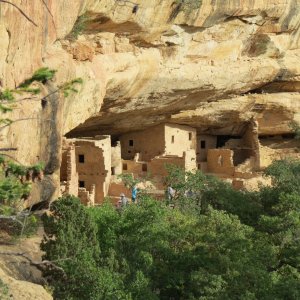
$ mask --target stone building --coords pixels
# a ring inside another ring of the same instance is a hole
[[[62,193],[71,194],[80,197],[83,203],[91,205],[102,203],[104,198],[108,192],[111,179],[111,173],[112,169],[111,164],[111,141],[110,136],[97,136],[94,138],[74,139],[65,141],[62,152],[61,177]]]
[[[252,188],[259,182],[257,178],[261,177],[262,170],[270,164],[273,160],[280,159],[290,156],[300,158],[299,150],[293,139],[281,137],[259,137],[257,121],[251,120],[245,125],[242,136],[222,136],[203,134],[197,134],[196,129],[186,126],[174,124],[162,124],[140,131],[123,134],[112,146],[110,136],[97,136],[93,138],[84,138],[65,140],[63,146],[61,172],[61,193],[77,195],[85,205],[101,204],[106,196],[110,197],[113,203],[118,203],[120,192],[130,197],[130,191],[124,185],[118,175],[125,173],[131,174],[136,178],[146,178],[150,175],[153,192],[164,192],[164,179],[167,175],[166,165],[175,165],[181,167],[186,171],[192,171],[197,168],[208,174],[212,174],[229,182],[237,189]]]
[[[186,126],[175,124],[161,124],[142,131],[134,132],[125,134],[120,137],[121,144],[122,164],[122,173],[130,173],[134,175],[134,177],[144,177],[148,174],[150,174],[156,189],[163,189],[163,179],[167,174],[166,165],[171,164],[179,166],[183,168],[187,171],[191,171],[196,169],[196,129]]]
[[[162,124],[140,131],[133,132],[125,134],[120,137],[122,158],[126,160],[133,160],[137,154],[139,155],[138,160],[143,161],[149,161],[156,157],[169,155],[182,157],[185,151],[196,150],[196,129],[192,128],[192,127],[169,123],[167,124]]]

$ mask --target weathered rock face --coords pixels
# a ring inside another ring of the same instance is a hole
[[[16,244],[5,244],[4,239],[2,241],[0,248],[1,255],[0,256],[0,278],[2,281],[2,285],[0,288],[0,299],[27,300],[53,300],[52,296],[40,285],[44,282],[40,271],[35,266],[31,266],[28,260],[19,255],[12,255],[23,253],[34,262],[40,262],[42,254],[40,249],[40,245],[42,237],[40,236],[35,236],[27,239],[23,239]],[[3,238],[2,234],[0,238]]]
[[[217,134],[238,134],[252,117],[258,120],[260,135],[289,133],[289,122],[300,121],[300,63],[300,0],[247,0],[239,1],[187,0],[183,1],[167,0],[130,1],[122,0],[47,0],[43,1],[19,0],[14,2],[37,26],[30,22],[12,5],[1,2],[0,37],[0,77],[2,87],[15,87],[40,66],[47,66],[58,70],[55,85],[77,77],[83,77],[84,83],[78,94],[61,99],[63,110],[61,119],[41,120],[43,109],[38,101],[23,101],[13,115],[19,119],[34,115],[35,119],[15,123],[2,132],[2,144],[6,146],[18,145],[17,158],[22,162],[31,163],[44,156],[50,138],[40,126],[41,122],[61,122],[61,131],[72,136],[87,136],[101,133],[114,134],[139,129],[165,121],[191,125],[201,132]],[[50,152],[58,151],[59,142]],[[74,33],[79,33],[78,38],[74,40]],[[73,39],[66,38],[73,35]]]

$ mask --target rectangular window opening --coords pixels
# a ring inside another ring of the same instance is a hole
[[[174,143],[175,139],[175,138],[176,137],[172,136],[171,142]]]
[[[201,140],[201,149],[205,149],[206,147],[206,141],[205,140]]]
[[[84,163],[85,161],[85,156],[83,154],[79,154],[78,157],[79,163]]]
[[[115,167],[111,167],[111,175],[115,175]]]
[[[85,182],[83,181],[79,181],[79,188],[84,188],[85,186]]]
[[[143,172],[147,172],[147,164],[142,164],[142,170]]]
[[[126,171],[127,171],[128,168],[127,163],[123,163],[123,170]]]
[[[134,145],[133,140],[129,140],[129,146],[133,146]]]
[[[189,139],[191,142],[192,138],[192,134],[193,133],[189,132]]]

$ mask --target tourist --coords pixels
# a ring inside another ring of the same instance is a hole
[[[135,203],[136,201],[137,195],[137,191],[138,191],[136,186],[133,186],[132,191],[132,203]]]
[[[168,200],[171,201],[172,201],[175,195],[175,190],[170,186],[168,186],[167,190]]]
[[[124,193],[121,193],[120,196],[121,207],[123,208],[124,207],[128,204],[128,200]]]

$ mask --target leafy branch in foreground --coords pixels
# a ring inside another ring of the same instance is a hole
[[[0,113],[5,114],[9,112],[12,112],[15,106],[16,102],[20,102],[15,99],[14,94],[19,94],[28,93],[32,96],[40,94],[41,90],[40,88],[32,87],[31,86],[33,83],[38,82],[44,84],[53,79],[57,71],[46,67],[44,67],[37,70],[31,77],[27,79],[22,83],[15,89],[7,89],[3,91],[0,91]],[[83,84],[83,80],[80,78],[76,78],[60,85],[57,89],[50,93],[40,99],[34,101],[41,101],[42,105],[46,103],[48,97],[61,91],[66,98],[71,93],[78,93],[77,85]],[[0,123],[4,124],[4,126],[0,128],[0,130],[10,125],[15,122],[25,120],[30,120],[28,118],[13,120],[9,118],[0,118]],[[33,100],[29,97],[21,100]]]

